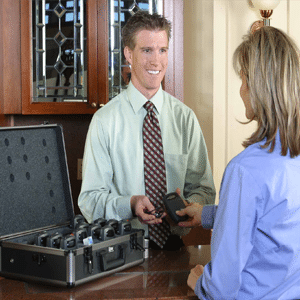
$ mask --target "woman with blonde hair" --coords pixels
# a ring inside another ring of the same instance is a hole
[[[224,173],[220,193],[220,199],[214,223],[211,247],[211,262],[204,267],[198,265],[192,269],[188,279],[188,284],[195,292],[200,299],[252,299],[300,299],[300,126],[300,78],[299,51],[291,39],[283,32],[272,27],[264,27],[248,35],[234,53],[234,67],[242,80],[240,94],[245,106],[245,113],[249,121],[257,121],[257,130],[244,142],[245,150],[231,160]],[[187,213],[191,217],[189,221],[181,224],[182,227],[200,224],[202,209],[199,205],[190,205],[179,214]]]

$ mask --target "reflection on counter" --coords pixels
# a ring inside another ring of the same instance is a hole
[[[142,264],[112,275],[70,289],[59,287],[55,287],[0,278],[0,299],[23,299],[37,300],[72,299],[90,299],[88,300],[110,299],[198,299],[193,292],[187,285],[187,279],[191,268],[198,264],[204,265],[210,261],[210,245],[204,245],[200,246],[189,246],[176,252],[149,250],[149,258]]]

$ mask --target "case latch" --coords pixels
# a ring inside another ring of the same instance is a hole
[[[87,263],[88,269],[89,274],[92,274],[93,272],[93,259],[92,250],[92,246],[85,248],[84,251],[85,262]]]
[[[32,256],[32,260],[36,262],[38,262],[36,263],[40,266],[43,262],[46,262],[46,256],[43,254],[33,254]]]
[[[135,234],[131,234],[130,237],[130,248],[135,250],[139,250],[144,252],[145,250],[143,246],[138,243],[138,240],[136,232]]]

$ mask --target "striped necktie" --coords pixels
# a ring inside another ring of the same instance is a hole
[[[152,102],[147,101],[144,107],[147,111],[147,115],[145,117],[143,127],[144,162],[145,190],[147,196],[156,209],[161,209],[163,206],[162,197],[167,193],[166,174],[163,150],[162,140],[159,122],[155,113],[153,110],[154,106]],[[170,230],[170,226],[164,217],[162,224],[149,225],[149,233],[150,239],[154,241],[158,246],[163,247],[168,237],[171,234]]]

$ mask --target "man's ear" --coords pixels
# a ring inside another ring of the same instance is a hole
[[[131,66],[132,62],[132,51],[127,45],[124,49],[124,55],[126,59],[129,63]]]

